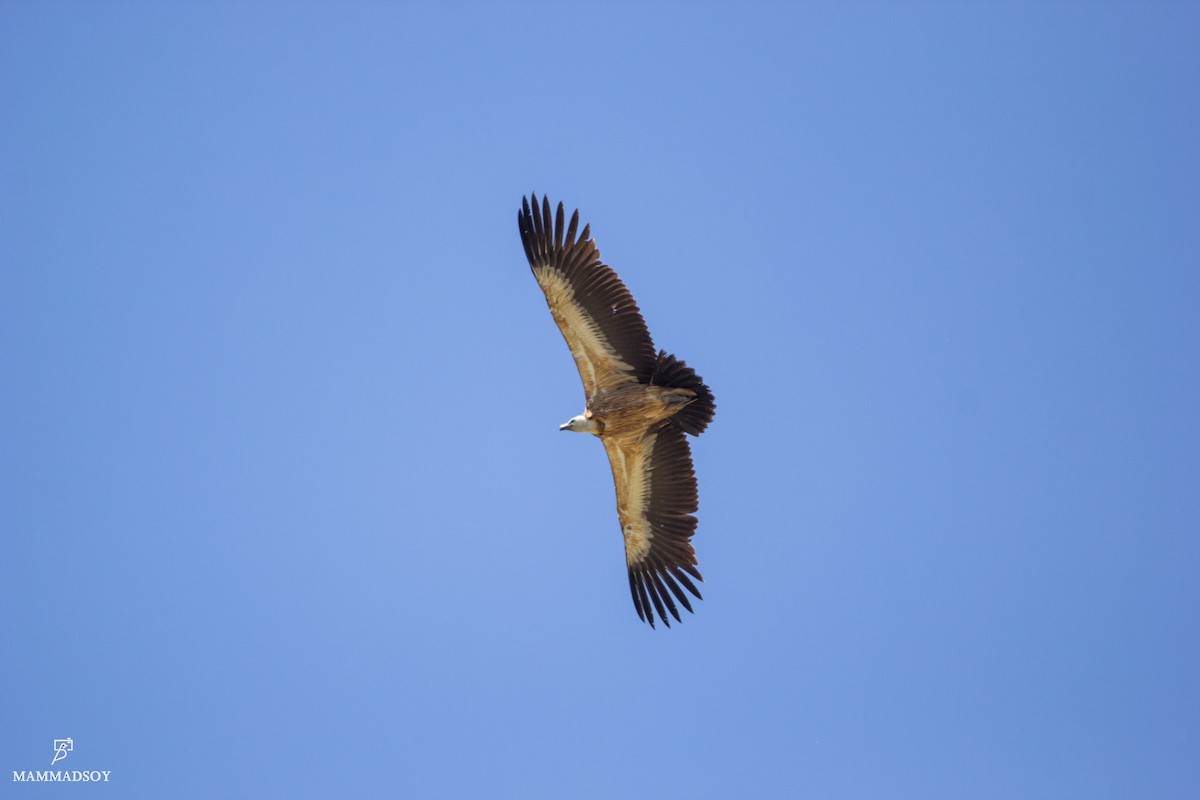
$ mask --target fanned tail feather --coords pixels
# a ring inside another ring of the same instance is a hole
[[[659,350],[649,382],[654,385],[670,388],[679,388],[691,390],[695,393],[696,399],[669,418],[669,422],[686,433],[697,436],[706,428],[713,418],[715,411],[715,402],[711,390],[696,373],[681,360],[663,350]]]

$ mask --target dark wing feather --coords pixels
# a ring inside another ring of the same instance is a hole
[[[572,352],[589,398],[599,389],[637,381],[639,376],[652,373],[656,359],[655,349],[644,320],[629,291],[613,270],[602,262],[587,225],[575,239],[579,218],[577,209],[564,229],[564,206],[560,203],[552,216],[549,200],[543,197],[540,209],[537,196],[532,195],[532,204],[523,198],[518,220],[523,247],[534,275],[545,294],[552,314]]]
[[[659,423],[638,440],[601,437],[610,458],[617,490],[618,511],[624,536],[631,594],[640,618],[654,626],[656,616],[669,627],[669,616],[681,620],[676,602],[690,613],[693,609],[684,589],[701,600],[701,594],[689,577],[702,581],[690,540],[697,526],[698,492],[690,450],[683,431],[667,423]]]

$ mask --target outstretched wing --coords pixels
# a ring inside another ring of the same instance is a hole
[[[669,627],[668,611],[678,622],[680,618],[675,601],[691,612],[692,608],[684,588],[698,599],[702,596],[689,577],[702,581],[690,539],[697,525],[698,492],[689,446],[682,430],[663,421],[639,437],[601,437],[609,457],[616,487],[618,513],[624,538],[631,593],[639,617],[654,627],[655,613]]]
[[[644,320],[629,291],[611,268],[602,263],[588,226],[576,237],[579,215],[577,209],[564,229],[564,206],[560,203],[552,220],[550,202],[544,196],[539,210],[537,196],[532,195],[532,207],[524,197],[518,219],[522,242],[534,275],[545,294],[549,308],[573,355],[589,399],[598,390],[636,381],[653,370],[655,349]]]

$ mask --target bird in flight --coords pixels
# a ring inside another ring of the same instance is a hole
[[[519,232],[529,264],[579,370],[586,397],[585,411],[562,425],[559,429],[596,435],[604,445],[612,470],[633,603],[640,618],[654,627],[656,615],[669,628],[670,616],[681,622],[678,605],[692,612],[688,594],[702,598],[693,580],[702,582],[691,540],[697,524],[698,492],[690,450],[685,434],[699,435],[714,417],[715,405],[711,390],[689,366],[664,350],[656,350],[638,306],[619,276],[604,263],[586,225],[577,237],[579,213],[576,209],[567,225],[562,202],[552,216],[549,200],[532,195],[532,204],[524,197],[518,215]]]

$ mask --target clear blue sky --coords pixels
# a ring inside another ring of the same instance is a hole
[[[1200,13],[1194,4],[504,4],[4,3],[0,12],[0,781],[4,796],[539,798],[1195,798],[1200,785]],[[637,620],[628,592],[608,464],[598,443],[556,429],[584,407],[579,378],[525,262],[515,225],[520,196],[534,190],[578,208],[643,309],[656,343],[688,360],[715,390],[717,419],[693,445],[701,493],[697,547],[706,598],[681,626],[654,632]],[[70,736],[76,748],[57,768],[111,770],[109,785],[36,787],[11,783],[11,770],[50,769],[52,739]]]

